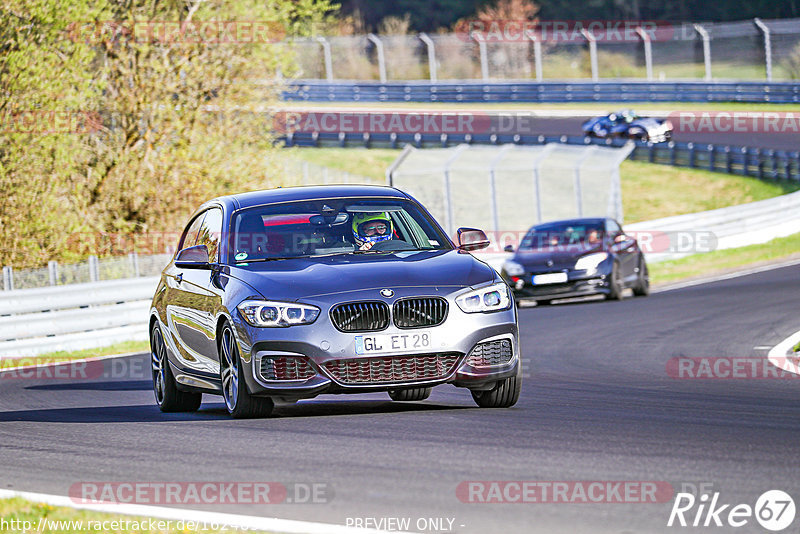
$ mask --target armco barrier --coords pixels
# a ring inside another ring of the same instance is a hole
[[[699,143],[651,143],[638,141],[629,159],[668,165],[699,168],[726,173],[768,179],[780,179],[800,181],[800,151],[790,151],[748,147],[727,146]],[[304,133],[296,132],[283,138],[286,147],[296,146],[305,147],[333,146],[346,147],[352,146],[400,148],[408,143],[417,148],[433,148],[455,146],[462,144],[492,144],[499,145],[509,143],[523,145],[558,143],[585,145],[594,144],[604,146],[623,146],[628,139],[602,139],[579,136],[569,136],[473,134],[370,133]]]
[[[586,81],[556,82],[521,81],[517,82],[492,82],[468,81],[435,83],[418,81],[380,82],[299,80],[292,83],[282,94],[283,100],[300,101],[406,102],[668,102],[733,102],[800,103],[800,82],[657,82],[623,81],[593,82]]]
[[[122,341],[147,339],[148,309],[159,277],[148,277],[90,283],[7,291],[0,293],[0,359],[26,357],[48,352],[76,350],[103,346]]]

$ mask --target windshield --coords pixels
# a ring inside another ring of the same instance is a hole
[[[536,250],[545,248],[562,247],[591,246],[601,243],[604,234],[602,223],[582,224],[559,223],[534,227],[524,237],[520,245],[520,250]]]
[[[323,200],[292,202],[248,208],[234,214],[232,238],[233,258],[236,263],[337,254],[384,253],[406,250],[428,250],[453,248],[451,244],[426,213],[410,201],[399,199],[336,198]]]

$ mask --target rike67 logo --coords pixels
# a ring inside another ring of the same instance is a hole
[[[678,493],[668,519],[667,526],[696,527],[729,527],[737,528],[752,524],[753,518],[762,527],[770,531],[781,531],[792,525],[796,515],[795,503],[790,495],[780,490],[769,490],[758,497],[754,506],[744,503],[734,505],[720,503],[720,493],[703,494],[698,497],[691,493]]]

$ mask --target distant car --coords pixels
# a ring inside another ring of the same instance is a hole
[[[627,235],[615,220],[608,218],[582,218],[545,223],[533,227],[526,233],[513,257],[504,263],[501,275],[513,289],[517,299],[533,299],[539,304],[548,304],[555,299],[601,294],[612,301],[622,299],[624,289],[631,288],[635,296],[645,296],[649,294],[649,276],[645,258],[636,241],[632,236]],[[508,246],[506,251],[514,251]]]
[[[233,195],[208,201],[192,215],[180,239],[177,253],[162,273],[150,310],[150,337],[155,398],[162,412],[197,411],[203,393],[222,395],[228,412],[236,418],[268,416],[276,399],[290,402],[327,393],[387,392],[396,401],[423,401],[434,386],[445,383],[468,389],[480,407],[510,407],[518,401],[522,381],[517,316],[512,292],[495,270],[469,253],[490,245],[484,231],[460,228],[456,245],[418,202],[395,188],[373,186],[324,186],[287,188]]]
[[[593,118],[583,123],[582,128],[584,135],[592,137],[607,138],[620,137],[643,141],[662,142],[670,141],[673,134],[673,125],[669,120],[646,117],[642,117],[631,110],[622,110],[603,116]]]

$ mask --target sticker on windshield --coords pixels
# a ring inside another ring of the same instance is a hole
[[[246,252],[240,252],[235,255],[235,259],[238,261],[241,261],[247,259],[248,255]]]

